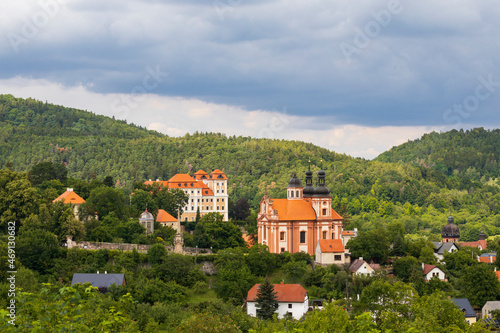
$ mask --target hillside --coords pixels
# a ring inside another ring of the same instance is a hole
[[[414,140],[392,148],[376,158],[377,161],[394,163],[401,162],[413,165],[420,165],[441,171],[449,176],[458,175],[462,176],[466,175],[472,181],[479,181],[482,176],[493,178],[497,178],[500,174],[499,159],[500,161],[500,129],[486,130],[482,128],[476,128],[472,130],[453,130],[443,133],[434,132],[423,135],[421,139]]]
[[[321,164],[327,175],[326,184],[331,189],[336,209],[351,222],[350,226],[368,229],[381,226],[393,221],[402,221],[409,233],[438,234],[449,213],[456,214],[459,225],[468,222],[463,235],[470,226],[470,240],[477,238],[476,231],[483,228],[488,235],[500,234],[500,224],[494,214],[500,213],[499,186],[491,186],[483,175],[495,177],[499,171],[491,167],[498,162],[498,132],[479,129],[469,132],[454,131],[442,134],[430,133],[419,140],[396,147],[378,157],[374,162],[339,154],[304,142],[228,136],[218,133],[197,133],[178,138],[171,137],[130,124],[88,112],[0,94],[0,167],[7,167],[20,172],[28,171],[36,164],[47,160],[67,165],[69,177],[88,180],[95,178],[102,180],[111,175],[119,188],[130,194],[134,182],[142,182],[148,179],[168,179],[176,173],[193,173],[199,169],[210,171],[216,168],[223,170],[229,178],[229,194],[234,203],[244,196],[255,209],[267,188],[271,197],[284,197],[286,185],[294,172],[303,180],[311,158],[312,171],[318,171]],[[452,163],[452,177],[447,176],[448,170],[445,163]],[[467,147],[463,142],[471,142]]]

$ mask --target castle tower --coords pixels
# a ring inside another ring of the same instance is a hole
[[[299,199],[300,201],[303,197],[303,187],[301,183],[300,178],[299,180],[294,172],[294,174],[292,178],[291,178],[287,187],[287,199],[291,200],[295,200]]]

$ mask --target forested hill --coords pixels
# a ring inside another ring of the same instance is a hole
[[[6,95],[0,95],[0,168],[8,167],[17,171],[28,171],[37,163],[50,161],[67,165],[69,177],[84,179],[96,178],[101,180],[111,175],[118,186],[131,192],[134,182],[142,182],[148,179],[168,179],[177,173],[193,173],[200,169],[210,171],[219,168],[229,176],[229,195],[234,201],[246,197],[252,206],[256,208],[267,187],[270,196],[278,198],[286,195],[285,189],[294,171],[303,180],[311,158],[312,170],[318,172],[321,161],[327,176],[326,184],[337,198],[337,207],[344,199],[346,213],[358,214],[364,211],[378,211],[389,204],[410,204],[425,207],[429,205],[443,210],[456,208],[466,204],[463,194],[452,190],[460,188],[459,180],[447,177],[442,172],[422,166],[413,166],[400,163],[386,163],[349,157],[305,142],[238,137],[212,133],[198,133],[178,138],[174,138],[133,125],[89,112],[48,104],[31,99],[26,100]],[[481,204],[487,206],[490,211],[496,210],[497,202],[493,195],[497,192],[489,194],[492,201],[481,199]],[[476,190],[473,196],[467,197],[467,204],[474,203],[482,197]],[[481,187],[479,182],[473,187]]]
[[[233,195],[237,198],[244,196],[251,200],[256,196],[256,192],[266,190],[262,184],[270,185],[272,190],[277,187],[275,182],[285,186],[292,173],[304,174],[310,157],[314,163],[319,164],[321,157],[325,162],[325,168],[330,167],[331,163],[353,159],[307,143],[291,141],[260,139],[245,137],[227,137],[223,134],[199,133],[178,138],[174,138],[121,121],[83,111],[45,103],[31,99],[14,98],[10,95],[0,95],[0,167],[8,167],[17,171],[28,171],[36,164],[45,161],[63,163],[67,166],[70,177],[85,179],[95,177],[102,179],[107,176],[112,176],[119,186],[131,189],[134,182],[150,179],[168,179],[176,173],[193,173],[199,169],[203,169],[209,172],[216,168],[223,170],[229,177]]]
[[[453,130],[443,133],[434,132],[423,135],[421,139],[414,140],[395,147],[383,153],[375,159],[379,161],[396,163],[400,161],[414,165],[419,165],[432,168],[441,171],[449,176],[457,173],[462,176],[466,176],[473,181],[479,181],[482,176],[496,178],[500,176],[500,129],[486,130],[482,128],[476,128],[472,130]]]

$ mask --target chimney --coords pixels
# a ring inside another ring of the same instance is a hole
[[[493,261],[493,256],[491,255],[489,256],[490,260],[490,263],[494,262]]]
[[[495,265],[494,269],[495,273],[497,271],[497,267]]]
[[[105,274],[107,274],[107,271],[105,271]]]
[[[363,259],[363,257],[359,257],[359,260],[362,261]]]
[[[423,264],[422,262],[422,270],[424,270],[425,266],[424,262]]]
[[[69,192],[73,191],[73,188],[67,188],[68,193]]]
[[[99,274],[99,271],[97,271],[97,274]]]

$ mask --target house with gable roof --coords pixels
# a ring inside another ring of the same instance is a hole
[[[179,224],[179,223],[178,219],[174,217],[163,209],[158,209],[158,212],[156,218],[156,222],[163,226],[169,226],[173,228],[175,230],[177,230],[177,224]]]
[[[79,217],[78,214],[80,205],[86,202],[86,201],[75,192],[74,193],[73,188],[67,188],[66,192],[63,193],[58,197],[51,202],[56,202],[61,201],[66,204],[70,204],[73,209],[75,217],[78,221]]]
[[[428,282],[434,277],[438,278],[442,281],[447,281],[446,276],[446,274],[438,267],[434,265],[424,264],[422,262],[422,268],[424,276],[425,281]]]
[[[282,282],[278,284],[273,285],[276,295],[278,303],[277,316],[279,319],[283,318],[286,314],[290,314],[294,319],[298,320],[305,314],[306,314],[309,308],[308,291],[299,284],[285,284]],[[257,317],[257,303],[256,301],[258,289],[261,284],[255,284],[248,292],[246,301],[247,303],[247,314],[254,317]]]
[[[467,298],[459,298],[455,299],[451,299],[458,307],[464,314],[466,321],[468,324],[472,324],[476,322],[476,314]]]
[[[380,268],[380,265],[376,264],[370,264],[365,261],[364,261],[362,257],[361,257],[357,259],[349,266],[349,272],[350,270],[353,274],[360,275],[369,275],[374,273],[376,269]]]
[[[319,264],[325,265],[338,264],[336,265],[350,264],[350,256],[344,248],[343,241],[340,239],[320,239],[316,247],[316,251],[315,262]]]
[[[143,183],[147,185],[158,184],[169,189],[179,189],[189,196],[188,202],[184,208],[184,212],[180,217],[182,221],[195,221],[197,210],[199,209],[201,217],[209,213],[216,212],[223,215],[223,221],[228,221],[228,201],[227,184],[228,178],[221,170],[216,169],[209,174],[202,170],[197,171],[193,177],[188,174],[176,174],[167,181],[161,181],[158,179],[155,181],[150,180]]]

